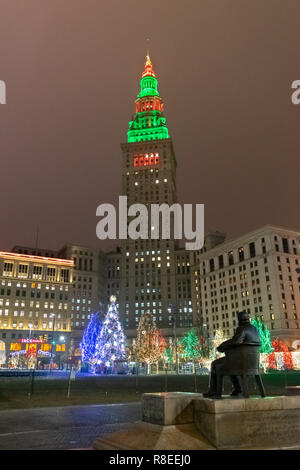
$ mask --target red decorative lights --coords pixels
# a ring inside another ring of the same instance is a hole
[[[142,78],[146,76],[150,76],[155,77],[155,73],[152,67],[152,64],[149,55],[146,56],[145,69],[142,75]]]
[[[153,154],[153,153],[149,154],[141,154],[135,155],[133,159],[133,163],[134,167],[141,167],[150,166],[154,166],[159,164],[159,154],[157,153]]]

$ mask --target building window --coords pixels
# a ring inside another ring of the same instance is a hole
[[[283,252],[288,253],[289,253],[288,239],[286,238],[282,238]]]
[[[42,266],[33,266],[33,279],[42,279]]]
[[[67,269],[61,269],[61,280],[64,282],[69,282],[70,280],[70,271]]]
[[[4,264],[3,275],[6,276],[12,276],[13,270],[13,263],[11,263],[5,262]]]
[[[50,281],[55,281],[55,278],[56,270],[57,269],[53,268],[48,267],[47,270],[47,280]]]
[[[252,241],[249,245],[249,249],[250,257],[252,258],[256,256],[255,243],[253,242]]]
[[[27,277],[28,273],[28,265],[24,264],[19,264],[18,269],[18,277]]]

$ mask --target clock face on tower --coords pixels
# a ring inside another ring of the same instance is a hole
[[[133,160],[133,166],[136,167],[140,167],[157,166],[159,163],[159,154],[157,153],[150,153],[148,154],[138,154],[134,155]]]

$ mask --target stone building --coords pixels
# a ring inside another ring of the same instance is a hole
[[[210,248],[205,245],[201,252],[193,253],[194,271],[194,286],[193,299],[195,316],[194,323],[199,322],[207,328],[208,335],[212,338],[217,329],[223,329],[226,336],[232,335],[237,325],[236,313],[241,310],[248,309],[252,316],[259,316],[269,328],[273,338],[278,336],[296,350],[300,340],[300,278],[296,271],[300,264],[299,232],[275,226],[267,225],[234,239],[221,242]]]
[[[0,252],[0,347],[2,360],[7,359],[10,352],[19,351],[29,347],[41,352],[38,356],[43,357],[54,348],[57,353],[63,352],[67,353],[70,342],[71,328],[71,313],[73,262],[70,260],[34,255],[9,252]]]

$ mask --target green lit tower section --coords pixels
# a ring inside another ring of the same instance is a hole
[[[136,113],[132,121],[129,122],[129,129],[127,134],[129,143],[136,142],[140,142],[160,139],[169,139],[169,133],[166,124],[166,120],[163,114],[163,102],[157,89],[158,85],[149,55],[146,58],[145,68],[140,82],[141,90],[135,102],[136,109]]]

